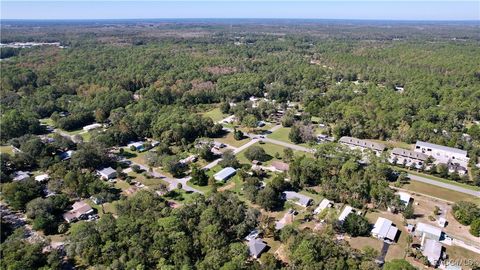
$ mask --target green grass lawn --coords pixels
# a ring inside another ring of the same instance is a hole
[[[476,203],[480,205],[480,198],[477,198],[474,196],[446,189],[440,187],[434,186],[425,183],[414,181],[412,181],[408,184],[402,186],[402,188],[415,192],[421,193],[449,201],[455,202],[460,201],[471,201]]]
[[[205,117],[209,117],[215,122],[217,122],[227,117],[229,115],[227,114],[223,114],[220,109],[221,108],[217,108],[213,109],[204,113],[203,116]]]
[[[400,148],[404,149],[411,150],[413,149],[413,145],[403,142],[399,141],[395,141],[389,140],[390,141],[376,140],[372,139],[369,141],[372,141],[384,144],[389,148]]]
[[[131,172],[127,174],[135,179],[133,180],[135,180],[145,185],[145,186],[154,187],[159,185],[162,184],[166,185],[168,187],[169,184],[165,181],[161,179],[155,178],[147,178],[145,175],[136,173],[135,172]]]
[[[427,178],[433,180],[449,184],[454,185],[472,190],[479,191],[480,191],[480,187],[470,185],[463,183],[461,183],[454,181],[442,178],[427,174],[414,171],[404,168],[399,167],[397,166],[393,166],[395,169],[407,172],[412,174],[415,175]]]
[[[229,132],[224,137],[216,139],[215,140],[220,142],[223,143],[230,145],[234,147],[239,147],[247,143],[252,139],[248,138],[245,138],[241,140],[238,141],[234,138],[233,133]]]
[[[291,128],[289,127],[281,127],[272,133],[268,135],[268,139],[269,138],[285,142],[295,144],[289,139],[289,135]],[[315,130],[315,134],[319,134],[321,133],[323,129],[318,127]],[[307,143],[300,143],[302,144],[298,144],[298,145],[306,147],[310,147],[311,146]]]
[[[276,159],[275,157],[275,153],[279,153],[281,157],[283,156],[283,152],[285,148],[285,147],[279,145],[268,143],[261,144],[258,142],[253,145],[262,147],[265,151],[271,158],[271,159],[263,163],[265,165],[270,165],[272,161],[278,160],[282,160],[280,159]],[[237,154],[237,157],[241,164],[250,164],[250,161],[246,158],[244,154],[246,150],[243,151]],[[300,151],[295,151],[294,149],[294,154],[298,156],[304,155],[312,157],[312,153],[307,153]]]
[[[39,120],[41,124],[49,125],[50,126],[54,126],[54,121],[50,118],[44,118]]]
[[[9,145],[7,146],[0,146],[0,153],[5,153],[11,155],[13,155],[13,147]]]

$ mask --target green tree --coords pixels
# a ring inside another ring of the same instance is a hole
[[[259,146],[254,145],[246,149],[244,154],[247,159],[251,161],[255,160],[262,161],[262,162],[267,161],[268,157],[269,157],[263,148]]]
[[[238,160],[232,150],[228,150],[224,152],[222,156],[222,160],[218,164],[224,168],[228,167],[239,168],[240,166],[240,164]]]
[[[480,218],[476,218],[470,225],[470,229],[469,232],[474,236],[479,237],[480,235]]]
[[[208,176],[204,170],[195,165],[195,166],[192,167],[191,174],[191,180],[190,180],[193,184],[201,186],[206,186],[208,183]]]
[[[476,219],[480,218],[480,208],[476,204],[472,202],[461,201],[456,203],[455,203],[452,208],[455,219],[464,225],[469,225]]]
[[[371,231],[370,225],[367,219],[362,216],[355,214],[349,214],[345,219],[342,225],[342,228],[349,234],[353,237],[362,236],[366,236],[370,234],[370,229]]]
[[[16,210],[24,210],[27,203],[31,200],[42,195],[42,186],[38,182],[30,178],[26,180],[8,183],[3,184],[2,189],[2,194],[9,206]]]
[[[298,125],[293,125],[289,133],[289,137],[290,141],[291,141],[296,144],[303,143],[302,135],[300,126]]]

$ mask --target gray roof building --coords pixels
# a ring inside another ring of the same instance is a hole
[[[258,239],[253,239],[248,242],[248,246],[250,255],[251,256],[254,258],[258,258],[261,254],[266,248],[267,246],[262,240]]]
[[[339,142],[343,144],[347,145],[351,147],[358,147],[364,149],[370,149],[375,151],[380,152],[384,151],[385,147],[383,144],[367,140],[358,139],[358,138],[344,136],[339,139]]]
[[[305,195],[292,191],[284,191],[283,193],[285,197],[286,200],[289,200],[301,206],[306,207],[312,202],[312,198],[309,197]]]

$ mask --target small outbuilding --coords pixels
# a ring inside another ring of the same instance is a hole
[[[45,181],[49,179],[49,175],[47,174],[41,174],[36,176],[35,175],[35,180],[39,182],[41,182]]]

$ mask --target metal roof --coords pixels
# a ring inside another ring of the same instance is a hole
[[[351,144],[356,146],[368,148],[379,151],[383,151],[386,147],[383,144],[367,140],[364,140],[352,137],[344,136],[339,139],[339,142],[347,144]]]
[[[428,156],[428,155],[421,153],[413,151],[400,148],[394,148],[391,153],[394,155],[397,155],[409,158],[422,160],[423,161],[427,160]]]
[[[236,171],[233,167],[227,167],[223,169],[215,174],[214,177],[217,181],[221,181],[225,180],[237,172]]]
[[[416,144],[416,146],[424,147],[433,149],[440,150],[444,151],[458,154],[462,155],[467,156],[467,151],[456,148],[449,147],[435,144],[430,143],[421,141],[417,141]]]

